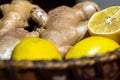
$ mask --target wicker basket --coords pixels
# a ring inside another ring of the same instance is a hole
[[[81,59],[75,59],[64,61],[55,61],[57,60],[49,61],[22,61],[18,62],[12,61],[0,61],[0,80],[120,80],[120,49],[117,49],[117,50],[107,53],[109,54],[102,55],[98,55],[91,58],[89,58],[85,57]]]
[[[117,50],[107,53],[109,54],[101,55],[97,55],[91,58],[85,57],[81,59],[75,59],[64,61],[55,61],[57,60],[49,61],[23,61],[17,62],[9,60],[0,61],[0,80],[120,80],[120,49],[117,49]],[[5,1],[0,1],[1,4],[6,3],[8,1],[9,3],[10,0],[3,0]],[[47,12],[50,9],[46,9]],[[35,0],[38,1],[39,3],[39,0]],[[44,4],[43,7],[44,9]]]

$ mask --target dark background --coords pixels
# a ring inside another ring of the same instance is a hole
[[[40,5],[40,7],[44,9],[45,11],[49,11],[49,10],[61,5],[64,5],[73,6],[75,3],[83,1],[87,1],[85,0],[32,0],[33,2],[34,3]],[[115,6],[116,5],[120,6],[120,0],[88,0],[90,1],[94,1],[95,2],[103,9],[110,6]],[[12,0],[0,0],[0,5],[6,3],[10,2]]]
[[[33,3],[38,5],[47,12],[52,9],[59,6],[63,5],[72,6],[76,4],[78,2],[75,0],[31,0],[32,2]],[[0,0],[0,5],[7,3],[9,3],[13,0]],[[3,16],[1,10],[0,12],[0,18]]]
[[[59,6],[64,5],[73,6],[76,2],[76,0],[32,0],[34,4],[37,4],[46,11],[50,11],[49,10]],[[0,5],[6,3],[8,3],[12,0],[0,0]]]
[[[42,1],[36,0],[37,1],[34,0],[33,3],[40,5],[40,7],[44,9],[45,11],[49,11],[49,10],[59,6],[62,5],[74,6],[73,5],[77,2],[74,0],[40,0]]]
[[[120,6],[120,0],[90,0],[96,2],[102,9],[112,6]]]
[[[47,12],[52,9],[59,6],[63,5],[72,6],[79,2],[83,1],[87,1],[85,0],[32,0],[34,4],[37,4]],[[90,0],[88,1],[93,1],[97,3],[101,8],[102,9],[107,8],[105,7],[116,6],[114,5],[120,6],[120,0]],[[13,0],[0,0],[0,6],[2,4],[9,3]]]

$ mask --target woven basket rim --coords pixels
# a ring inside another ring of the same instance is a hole
[[[78,67],[93,66],[95,64],[100,63],[104,63],[110,61],[116,60],[120,58],[120,48],[119,48],[115,50],[110,52],[107,52],[107,54],[100,55],[96,55],[93,57],[85,57],[78,59],[61,60],[55,60],[49,61],[45,60],[35,61],[26,61],[28,60],[21,61],[5,60],[0,60],[0,69],[2,69],[10,67],[18,68],[23,69],[35,68],[48,69],[56,69],[54,68],[59,69],[65,69],[71,66],[80,66]]]

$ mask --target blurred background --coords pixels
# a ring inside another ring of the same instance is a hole
[[[34,2],[32,3],[39,4],[41,8],[42,8],[46,11],[50,11],[49,10],[59,6],[64,5],[72,6],[76,3],[83,1],[86,1],[84,0],[31,0]],[[116,5],[120,5],[120,0],[88,0],[90,1],[94,1],[95,2],[103,9],[110,6]],[[12,0],[0,0],[0,5],[6,3],[10,2]]]
[[[78,1],[74,0],[32,0],[33,3],[40,5],[40,7],[44,9],[45,11],[49,11],[49,10],[59,6],[64,5],[72,6]],[[13,0],[0,0],[0,6],[2,4],[11,2]]]
[[[103,9],[110,6],[115,6],[116,5],[120,6],[120,0],[88,0],[90,1],[94,1],[95,2]],[[76,2],[79,2],[84,1],[86,0],[76,0]]]

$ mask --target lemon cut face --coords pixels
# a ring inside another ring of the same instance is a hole
[[[120,42],[120,40],[118,40],[118,38],[120,35],[120,6],[111,6],[113,7],[109,7],[94,14],[90,19],[88,23],[88,32],[92,35],[99,35],[107,37],[117,41]]]

